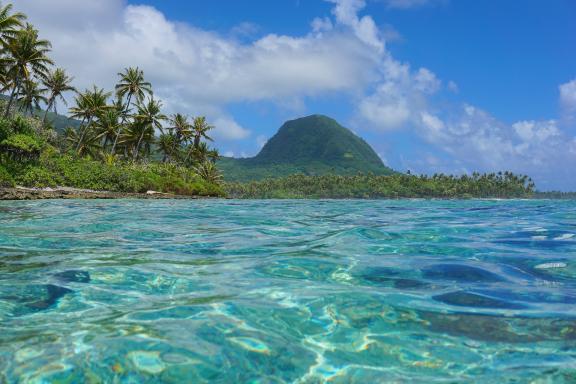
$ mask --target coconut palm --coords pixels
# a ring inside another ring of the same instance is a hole
[[[97,158],[101,156],[101,149],[100,138],[95,130],[84,131],[81,135],[77,130],[69,127],[66,130],[64,134],[65,140],[68,144],[69,148],[74,148],[74,151],[80,156],[90,156],[94,158]]]
[[[67,75],[65,70],[57,67],[55,70],[49,71],[47,75],[42,80],[43,85],[45,86],[49,93],[46,110],[43,117],[43,126],[45,126],[48,113],[52,108],[55,113],[57,113],[57,99],[60,99],[67,107],[67,102],[63,95],[63,93],[77,90],[70,83],[75,79]]]
[[[116,93],[119,99],[122,100],[126,97],[125,109],[123,110],[122,125],[126,124],[127,115],[133,98],[135,98],[138,103],[142,103],[146,95],[151,96],[153,95],[151,83],[145,81],[143,71],[136,67],[125,68],[124,73],[117,73],[121,80],[115,87]],[[114,153],[121,132],[119,129],[110,153]]]
[[[31,24],[27,24],[26,28],[18,31],[13,38],[9,38],[6,42],[6,50],[8,54],[0,60],[7,68],[7,73],[12,83],[12,89],[10,97],[5,113],[5,117],[7,117],[15,97],[25,81],[31,80],[34,76],[42,78],[48,73],[48,66],[53,64],[51,59],[47,56],[52,44],[47,40],[38,39],[38,32]]]
[[[24,81],[21,87],[17,96],[17,101],[20,106],[20,110],[24,112],[25,114],[29,112],[31,115],[34,113],[34,109],[40,109],[40,103],[47,103],[47,98],[44,96],[48,90],[44,88],[40,88],[39,84],[33,80],[29,79]]]
[[[217,184],[222,180],[222,175],[213,162],[205,161],[198,164],[194,169],[194,170],[201,178],[207,182]]]
[[[192,126],[188,120],[188,117],[179,113],[178,113],[171,116],[169,120],[170,124],[169,130],[173,131],[177,142],[181,144],[192,140]]]
[[[204,116],[201,117],[196,117],[193,121],[192,128],[194,139],[194,148],[198,149],[200,145],[202,138],[212,141],[212,139],[206,133],[215,127],[208,124]]]
[[[71,118],[81,118],[82,122],[79,129],[80,131],[77,150],[78,151],[83,140],[83,136],[91,129],[92,122],[94,118],[104,113],[104,112],[111,107],[107,105],[107,100],[111,94],[110,92],[106,92],[102,89],[98,88],[95,85],[92,90],[87,90],[77,95],[75,101],[77,106],[70,108]],[[83,125],[86,121],[86,126]]]
[[[105,111],[98,115],[98,119],[95,124],[95,128],[98,136],[104,139],[103,147],[106,148],[107,144],[113,142],[119,131],[121,127],[121,118],[122,112],[114,107],[109,107]]]
[[[4,6],[0,6],[0,38],[2,46],[6,45],[7,41],[14,37],[18,28],[22,27],[22,24],[26,17],[23,13],[12,13],[13,4],[8,4]]]
[[[140,131],[140,135],[133,154],[133,159],[136,160],[138,156],[143,141],[145,137],[149,138],[144,143],[149,146],[154,137],[154,133],[156,129],[163,131],[162,122],[168,118],[161,113],[162,103],[151,98],[147,103],[138,105],[138,112],[134,117],[137,124],[136,125]]]
[[[216,163],[217,160],[220,159],[220,154],[218,150],[219,149],[214,148],[212,149],[210,149],[207,154],[207,157],[211,162]]]
[[[179,146],[176,135],[172,132],[168,133],[161,134],[158,140],[158,147],[159,151],[163,154],[163,162],[171,162],[175,158],[176,158],[178,154],[178,150]]]

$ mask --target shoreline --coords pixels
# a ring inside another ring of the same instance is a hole
[[[65,187],[49,188],[32,188],[17,187],[13,188],[0,188],[0,201],[37,200],[60,199],[123,199],[127,198],[138,199],[200,199],[211,198],[207,196],[191,195],[191,196],[149,191],[145,193],[128,193],[122,192],[100,191],[89,190]]]

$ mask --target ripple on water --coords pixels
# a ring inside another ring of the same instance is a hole
[[[567,201],[172,201],[117,201],[0,202],[0,382],[242,383],[247,382],[280,383],[480,382],[572,382],[576,380],[576,203]]]

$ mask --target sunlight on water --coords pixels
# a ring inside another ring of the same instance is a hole
[[[576,202],[555,201],[145,201],[109,201],[0,202],[0,382],[15,383],[386,383],[391,382],[576,383]]]

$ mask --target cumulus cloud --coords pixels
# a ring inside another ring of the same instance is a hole
[[[332,12],[338,22],[343,25],[351,28],[354,32],[357,38],[376,49],[380,53],[384,52],[385,46],[384,41],[381,39],[380,32],[371,16],[358,17],[358,12],[364,8],[366,4],[364,0],[328,0],[328,1],[336,4]]]
[[[434,73],[425,68],[421,68],[413,72],[408,64],[401,63],[389,57],[382,62],[381,71],[383,79],[373,92],[359,102],[358,113],[358,119],[373,129],[382,131],[405,128],[407,124],[419,118],[422,111],[426,109],[427,103],[427,96],[437,92],[441,84]]]
[[[576,125],[576,79],[572,80],[559,86],[560,97],[560,101],[562,109],[563,117],[567,120],[567,124]]]
[[[256,143],[259,149],[262,149],[266,143],[267,143],[268,139],[265,135],[260,135],[256,137]]]
[[[533,176],[541,188],[552,188],[560,186],[568,188],[572,182],[569,174],[574,171],[569,167],[564,167],[563,164],[576,164],[576,151],[572,150],[572,138],[560,129],[556,120],[534,121],[521,121],[508,125],[495,118],[485,111],[473,106],[465,104],[459,109],[451,112],[444,119],[427,112],[422,112],[420,124],[417,126],[418,134],[450,157],[453,169],[460,167],[482,171],[491,171],[504,169]],[[434,164],[420,164],[421,170],[430,172],[435,170]],[[565,180],[553,182],[549,175],[564,175]]]
[[[338,31],[322,35],[313,31],[303,36],[290,36],[269,34],[248,44],[188,25],[171,21],[155,8],[141,5],[127,5],[121,0],[105,0],[96,2],[88,0],[55,0],[48,2],[32,0],[19,0],[16,6],[18,10],[27,13],[30,19],[53,44],[53,59],[75,76],[79,88],[89,87],[94,83],[111,90],[116,80],[116,73],[129,66],[139,65],[154,86],[158,97],[162,99],[168,111],[180,111],[191,114],[208,114],[212,120],[220,119],[219,132],[223,138],[242,139],[250,132],[233,122],[225,110],[227,105],[235,102],[268,100],[281,102],[328,92],[352,91],[363,88],[375,76],[377,57],[372,45],[378,43],[371,34],[378,31],[368,18],[345,20],[354,24],[355,34]],[[316,31],[329,29],[326,19],[323,26],[317,26]]]

